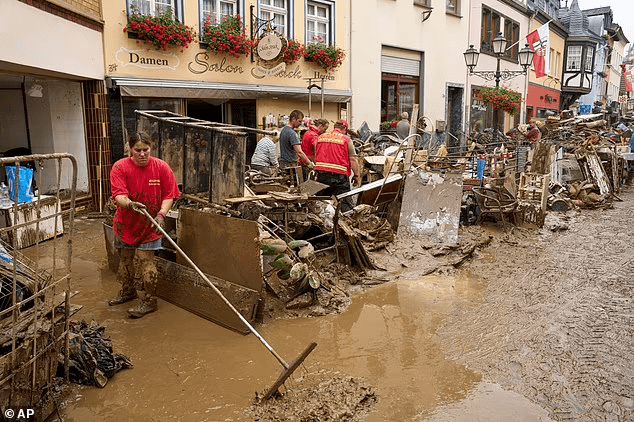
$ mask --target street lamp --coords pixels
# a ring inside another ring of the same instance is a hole
[[[476,75],[488,81],[495,80],[495,86],[499,87],[500,80],[509,80],[520,75],[526,75],[528,69],[533,59],[535,53],[527,44],[518,52],[518,61],[522,68],[522,71],[516,71],[506,70],[500,71],[500,61],[506,49],[507,41],[503,36],[501,32],[492,40],[492,48],[497,60],[496,71],[475,71],[474,69],[477,64],[479,56],[479,53],[472,44],[464,53],[465,63],[469,70],[469,75]],[[498,111],[494,109],[494,143],[497,143],[498,121]]]

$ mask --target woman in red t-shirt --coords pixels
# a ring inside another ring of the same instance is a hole
[[[161,235],[155,229],[150,221],[139,211],[146,209],[155,219],[159,225],[164,226],[166,216],[172,205],[174,199],[180,196],[174,173],[166,162],[150,155],[152,142],[144,133],[134,133],[129,140],[130,156],[117,161],[113,166],[110,177],[113,197],[118,205],[113,222],[113,229],[120,260],[117,277],[123,286],[117,297],[109,301],[110,305],[122,304],[134,300],[138,297],[134,284],[134,260],[135,252],[139,259],[143,289],[138,306],[127,311],[131,317],[141,317],[157,309],[156,287],[158,274],[154,260],[154,251],[161,248]]]

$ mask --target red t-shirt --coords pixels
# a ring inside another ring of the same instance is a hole
[[[130,156],[117,161],[113,166],[110,177],[113,198],[119,195],[126,195],[130,200],[143,203],[147,208],[149,213],[153,218],[159,212],[163,200],[179,198],[180,194],[173,171],[165,161],[151,156],[146,167],[140,167],[135,164]],[[115,236],[127,244],[135,246],[155,241],[161,237],[155,230],[150,221],[143,215],[131,209],[118,207],[113,220],[113,229]]]
[[[311,126],[309,130],[305,133],[302,142],[301,147],[303,151],[310,160],[314,162],[315,158],[316,143],[319,136],[318,128]]]

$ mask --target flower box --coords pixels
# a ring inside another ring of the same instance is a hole
[[[346,54],[343,49],[327,45],[323,42],[311,43],[305,47],[304,56],[305,61],[309,62],[313,62],[327,71],[333,71],[341,65]]]
[[[172,9],[168,8],[165,12],[156,16],[150,16],[144,15],[134,12],[128,16],[128,23],[123,31],[128,34],[129,38],[152,45],[157,49],[162,50],[167,50],[171,48],[188,48],[189,44],[195,41],[196,35],[195,31],[191,28],[175,20]]]
[[[206,45],[207,50],[215,54],[225,53],[233,57],[238,58],[242,56],[247,56],[252,50],[253,44],[246,34],[246,30],[240,16],[227,16],[219,23],[214,22],[209,18],[205,21],[204,30],[201,39],[201,43]]]

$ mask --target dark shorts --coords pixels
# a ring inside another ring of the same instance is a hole
[[[160,250],[162,247],[162,239],[160,238],[152,242],[145,243],[140,245],[136,246],[129,245],[123,242],[119,239],[115,237],[115,248],[126,249],[151,250]]]

